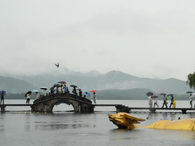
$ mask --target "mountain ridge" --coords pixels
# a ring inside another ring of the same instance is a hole
[[[61,74],[50,74],[50,73],[38,75],[24,76],[16,76],[12,75],[13,80],[12,85],[14,81],[15,82],[17,82],[13,85],[17,86],[15,88],[6,81],[4,80],[0,80],[1,86],[0,85],[0,90],[3,89],[9,91],[7,92],[15,93],[18,91],[18,93],[22,93],[25,92],[31,88],[35,88],[30,90],[39,89],[41,86],[45,86],[49,88],[48,89],[54,84],[62,80],[66,81],[68,86],[72,84],[76,85],[84,91],[89,91],[93,89],[100,90],[110,90],[108,89],[115,90],[125,90],[130,89],[141,88],[148,89],[154,92],[160,93],[161,92],[172,93],[176,93],[180,94],[184,93],[190,89],[186,82],[175,78],[163,79],[142,78],[138,77],[119,71],[114,70],[110,71],[105,74],[102,74],[97,71],[91,71],[86,73],[78,72],[71,71],[67,69],[67,71],[70,73],[66,74],[67,73]],[[18,87],[18,90],[17,88],[19,84],[23,85],[22,89]],[[0,77],[3,78],[3,76]]]

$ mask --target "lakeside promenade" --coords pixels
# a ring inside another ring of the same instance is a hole
[[[195,108],[157,108],[141,107],[132,107],[126,106],[122,104],[92,104],[92,105],[94,108],[95,109],[95,107],[111,107],[116,108],[116,113],[121,112],[125,112],[129,113],[134,112],[153,112],[151,113],[160,112],[181,112],[182,114],[191,113],[195,112]],[[34,105],[32,104],[2,104],[0,105],[1,113],[5,113],[6,111],[6,107],[29,107],[29,110],[31,110],[31,107]],[[117,109],[120,109],[123,108],[123,111],[117,111]],[[93,111],[95,112],[95,110]]]

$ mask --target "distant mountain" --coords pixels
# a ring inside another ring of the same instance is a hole
[[[163,80],[164,79],[159,79],[141,78],[128,74],[118,71],[111,71],[105,74],[100,74],[100,73],[96,71],[92,71],[87,73],[76,72],[66,69],[66,71],[62,73],[58,74],[47,74],[32,76],[16,76],[14,77],[18,79],[9,78],[5,78],[1,77],[2,78],[0,82],[1,84],[0,89],[5,88],[7,91],[15,93],[24,93],[24,91],[31,89],[40,88],[41,86],[45,86],[49,88],[54,84],[62,80],[66,81],[68,86],[73,85],[71,84],[76,85],[84,91],[89,91],[93,89],[100,90],[126,90],[139,88],[140,89],[147,89],[157,93],[164,92],[170,94],[168,93],[179,94],[183,94],[190,89],[188,85],[186,85],[186,83],[187,82],[172,78]]]
[[[36,89],[39,88],[31,84],[26,81],[12,78],[10,77],[6,77],[0,76],[0,90],[4,90],[11,93],[23,93],[27,91]]]

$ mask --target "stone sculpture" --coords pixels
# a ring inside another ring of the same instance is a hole
[[[188,130],[195,131],[195,118],[186,119],[170,121],[168,120],[162,120],[155,122],[149,126],[139,127],[136,125],[134,124],[138,124],[142,121],[145,121],[145,119],[138,118],[126,113],[119,113],[117,114],[110,114],[109,116],[109,120],[114,123],[114,124],[118,126],[118,128],[123,129],[128,129],[130,130],[136,128],[145,128],[158,129],[180,130]]]

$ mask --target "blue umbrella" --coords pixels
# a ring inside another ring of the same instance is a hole
[[[32,92],[40,92],[37,90],[32,90]]]
[[[49,89],[52,90],[56,87],[59,87],[61,85],[59,84],[55,84]]]
[[[90,93],[86,91],[85,90],[85,94],[89,94],[87,95],[90,96]]]
[[[3,90],[1,91],[0,92],[0,96],[3,91],[5,96],[6,93],[7,92]]]

